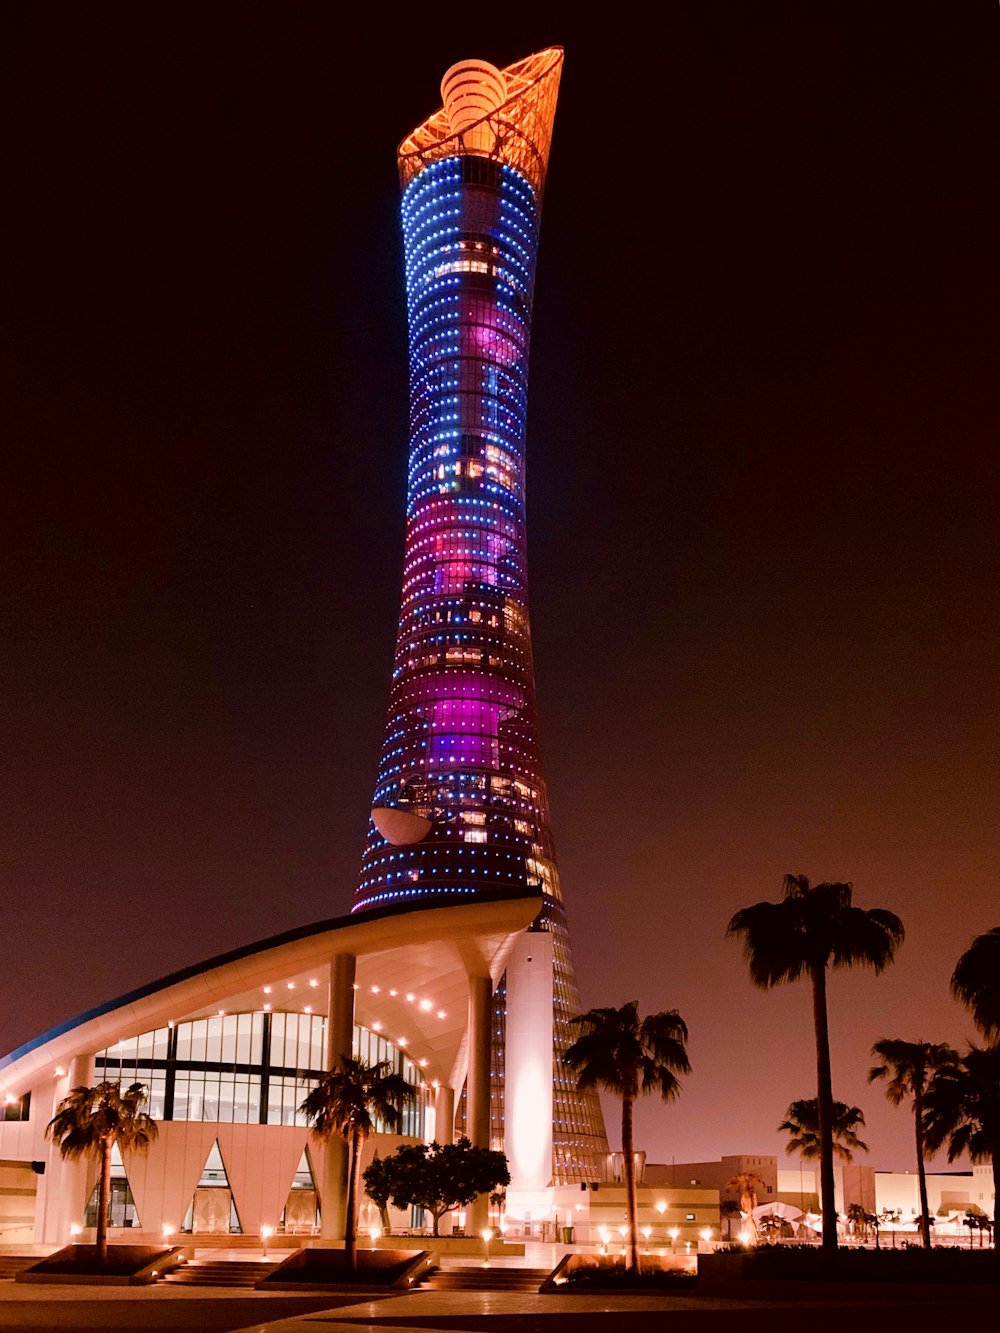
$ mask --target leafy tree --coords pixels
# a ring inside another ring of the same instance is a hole
[[[760,902],[740,910],[730,919],[727,934],[742,936],[751,982],[763,989],[807,977],[811,983],[816,1055],[820,1158],[820,1191],[823,1220],[822,1248],[828,1256],[837,1250],[837,1231],[833,1163],[832,1108],[833,1104],[826,983],[828,968],[844,968],[860,964],[880,973],[893,959],[905,932],[898,916],[884,909],[864,910],[853,905],[853,889],[850,883],[823,883],[812,885],[806,876],[785,875],[781,902]]]
[[[795,1100],[787,1107],[785,1120],[778,1126],[779,1132],[786,1132],[791,1136],[786,1146],[786,1153],[799,1152],[805,1160],[817,1160],[821,1155],[817,1098]],[[845,1103],[833,1100],[831,1110],[831,1126],[834,1154],[846,1162],[852,1162],[855,1151],[868,1152],[868,1145],[858,1137],[857,1129],[865,1126],[864,1116],[859,1107],[849,1107]]]
[[[147,1099],[147,1089],[142,1083],[133,1083],[123,1094],[119,1083],[104,1081],[93,1087],[77,1086],[58,1105],[55,1115],[46,1127],[45,1135],[58,1145],[61,1156],[69,1160],[89,1155],[98,1159],[100,1172],[97,1216],[96,1245],[99,1264],[106,1264],[108,1259],[108,1221],[110,1204],[112,1152],[116,1143],[123,1157],[130,1151],[145,1152],[158,1134],[156,1122],[140,1108]]]
[[[928,1151],[933,1153],[946,1144],[949,1162],[967,1154],[973,1163],[991,1163],[994,1192],[994,1234],[999,1235],[1000,1211],[1000,1045],[988,1048],[970,1046],[966,1054],[936,1070],[924,1097],[924,1140]]]
[[[926,1182],[925,1151],[923,1128],[923,1103],[928,1080],[935,1070],[956,1059],[956,1052],[948,1045],[923,1042],[909,1042],[899,1039],[881,1039],[872,1048],[872,1056],[881,1062],[870,1069],[867,1081],[885,1080],[885,1095],[892,1105],[898,1106],[907,1098],[912,1098],[915,1132],[920,1212],[920,1230],[924,1247],[930,1248],[930,1224]]]
[[[376,1205],[379,1211],[383,1233],[390,1234],[391,1227],[388,1209],[391,1193],[391,1185],[389,1175],[384,1168],[384,1159],[379,1158],[378,1153],[364,1173],[363,1178],[366,1192]]]
[[[473,1145],[468,1138],[464,1137],[453,1143],[402,1144],[394,1154],[371,1164],[364,1173],[365,1190],[378,1206],[384,1207],[390,1199],[396,1208],[421,1207],[433,1216],[433,1234],[438,1237],[440,1220],[445,1213],[471,1204],[478,1196],[509,1184],[510,1176],[505,1155],[501,1152]]]
[[[974,938],[970,948],[959,959],[951,980],[951,993],[968,1007],[977,1026],[988,1040],[1000,1039],[1000,925]]]
[[[342,1056],[332,1070],[324,1074],[313,1091],[303,1100],[299,1109],[306,1117],[315,1139],[324,1143],[336,1136],[344,1139],[349,1145],[347,1216],[345,1230],[345,1262],[348,1268],[356,1267],[360,1164],[364,1145],[379,1121],[390,1131],[396,1130],[402,1121],[401,1108],[414,1094],[414,1088],[394,1070],[389,1060],[372,1064]]]
[[[689,1034],[685,1023],[675,1010],[639,1017],[637,1000],[620,1007],[593,1009],[570,1020],[582,1032],[564,1054],[563,1062],[577,1072],[577,1089],[602,1088],[622,1100],[622,1137],[629,1241],[625,1267],[640,1269],[637,1221],[637,1205],[633,1133],[633,1110],[636,1097],[657,1092],[666,1103],[678,1096],[681,1086],[677,1075],[691,1072],[685,1044]]]

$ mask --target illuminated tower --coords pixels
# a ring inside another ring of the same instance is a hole
[[[529,338],[540,211],[563,53],[553,47],[500,71],[482,61],[463,61],[448,71],[442,83],[444,106],[404,140],[399,150],[410,347],[410,433],[405,567],[398,635],[385,739],[354,912],[396,902],[448,901],[535,886],[543,893],[544,909],[496,991],[491,1096],[493,1142],[527,1144],[539,1117],[539,1090],[553,1126],[537,1163],[518,1168],[536,1182],[586,1180],[601,1175],[607,1144],[596,1094],[579,1094],[559,1059],[572,1037],[567,1021],[579,1008],[540,755],[527,593],[525,506],[525,440]],[[545,1032],[539,1029],[538,979],[545,975]]]

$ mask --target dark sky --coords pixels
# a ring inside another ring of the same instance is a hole
[[[339,4],[38,4],[7,11],[2,41],[4,161],[2,697],[0,1049],[6,1050],[70,1015],[183,965],[350,907],[381,738],[401,577],[406,440],[406,349],[394,145],[435,106],[443,69],[470,54],[504,64],[551,43],[566,45],[536,292],[529,445],[532,606],[543,733],[560,859],[584,1003],[679,1009],[690,1025],[693,1074],[675,1107],[643,1107],[637,1138],[659,1161],[781,1149],[774,1129],[792,1097],[815,1095],[807,989],[754,993],[725,924],[735,908],[777,894],[784,872],[854,881],[858,904],[895,909],[908,927],[899,962],[883,977],[839,975],[831,985],[835,1095],[866,1110],[876,1167],[910,1166],[909,1121],[864,1084],[870,1044],[884,1035],[961,1042],[972,1029],[946,991],[952,965],[975,934],[1000,923],[997,469],[999,12],[994,1],[822,5],[671,0],[613,27],[545,12],[497,36],[492,5],[479,21],[423,6],[401,27],[386,9],[346,22]]]

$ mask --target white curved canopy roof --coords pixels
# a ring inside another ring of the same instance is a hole
[[[119,1041],[164,1025],[220,1013],[258,1010],[268,1003],[274,1011],[327,1013],[330,959],[339,953],[356,956],[355,1023],[381,1032],[423,1067],[426,1077],[460,1088],[464,1073],[469,976],[490,976],[495,983],[502,974],[515,939],[535,918],[543,905],[537,893],[455,904],[383,909],[315,924],[245,947],[174,974],[88,1012],[23,1045],[0,1060],[0,1094],[22,1095],[81,1055],[91,1055]]]

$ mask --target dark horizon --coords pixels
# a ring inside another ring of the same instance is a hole
[[[679,1009],[690,1026],[693,1071],[677,1104],[639,1108],[636,1142],[660,1162],[782,1150],[775,1128],[792,1098],[816,1095],[807,990],[754,991],[725,925],[737,907],[778,895],[785,872],[854,882],[857,903],[898,912],[908,939],[886,975],[838,974],[830,983],[835,1096],[865,1109],[874,1167],[911,1170],[910,1120],[865,1083],[871,1043],[885,1035],[963,1043],[973,1026],[947,992],[951,968],[973,937],[999,923],[996,436],[998,26],[996,9],[890,3],[815,14],[785,4],[667,3],[646,35],[545,18],[496,33],[486,19],[400,38],[339,24],[330,8],[51,6],[7,16],[11,200],[2,415],[15,453],[5,542],[3,916],[11,963],[0,979],[0,1048],[6,1052],[68,1017],[196,961],[349,910],[358,874],[388,692],[402,563],[407,423],[407,347],[394,147],[436,105],[440,76],[455,59],[477,54],[502,65],[555,42],[567,49],[541,232],[528,423],[528,527],[535,665],[555,837],[583,1003]]]

